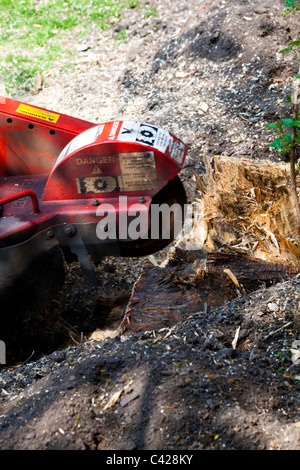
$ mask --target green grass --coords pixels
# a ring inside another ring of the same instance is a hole
[[[146,7],[144,12],[146,17],[152,17],[150,16],[156,17],[158,16],[157,9],[154,7]]]
[[[36,82],[38,73],[42,75],[58,58],[70,53],[64,46],[64,37],[70,35],[75,29],[82,38],[88,31],[92,23],[102,29],[109,28],[111,17],[122,18],[122,9],[138,7],[140,0],[0,0],[0,80],[5,83],[6,92],[19,96],[33,89]]]

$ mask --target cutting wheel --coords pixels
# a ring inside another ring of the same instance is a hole
[[[159,227],[160,229],[159,238],[155,240],[151,239],[151,230],[149,230],[148,239],[142,240],[144,239],[122,243],[120,243],[120,256],[129,257],[146,256],[159,251],[163,249],[171,243],[175,239],[178,234],[175,227],[178,227],[180,231],[184,222],[184,210],[187,200],[185,190],[179,176],[176,176],[154,196],[151,205],[157,204],[158,205],[166,204],[170,207],[176,204],[179,213],[178,216],[181,217],[181,223],[175,225],[174,220],[176,216],[175,212],[170,212],[170,225],[168,220],[166,224],[161,218]]]

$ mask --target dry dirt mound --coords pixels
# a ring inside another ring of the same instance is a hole
[[[174,325],[126,336],[116,335],[115,329],[122,318],[122,307],[117,311],[113,298],[108,312],[104,301],[79,281],[74,267],[64,291],[52,307],[72,332],[89,334],[91,327],[113,329],[111,337],[83,342],[76,336],[69,346],[52,351],[45,350],[41,358],[13,367],[3,367],[0,376],[0,449],[9,449],[190,450],[215,449],[238,450],[277,449],[288,450],[300,448],[298,334],[292,321],[297,310],[300,287],[298,278],[240,296],[222,306],[202,309]],[[290,90],[292,74],[297,68],[291,59],[275,53],[298,35],[296,19],[287,21],[280,17],[283,3],[279,0],[266,0],[263,5],[258,0],[208,1],[154,1],[150,4],[157,7],[158,17],[143,18],[139,9],[125,10],[122,24],[114,24],[114,30],[127,28],[127,40],[118,46],[113,39],[113,32],[91,31],[76,56],[74,69],[70,74],[59,73],[55,66],[50,72],[40,93],[21,98],[36,105],[96,122],[127,118],[157,124],[185,140],[189,147],[189,155],[182,175],[191,201],[198,194],[191,177],[194,171],[199,174],[204,170],[204,156],[218,155],[278,160],[278,155],[266,146],[270,139],[262,124],[287,115],[285,99]],[[122,305],[126,304],[135,277],[128,279],[130,271],[134,270],[135,261],[116,276],[113,294],[123,290]],[[107,294],[110,280],[119,272],[107,262],[103,295]],[[39,327],[39,336],[44,344],[53,339]],[[73,45],[75,52],[79,39],[68,37],[65,45]]]

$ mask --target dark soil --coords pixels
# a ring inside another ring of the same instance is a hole
[[[300,388],[299,333],[294,322],[300,296],[300,281],[298,277],[255,290],[218,306],[200,309],[176,322],[163,323],[155,330],[121,334],[119,330],[133,287],[145,260],[106,259],[98,268],[99,289],[92,289],[84,282],[76,262],[69,267],[66,284],[43,313],[20,334],[15,325],[7,345],[8,364],[0,370],[0,449],[27,450],[166,450],[195,452],[199,450],[298,450],[300,446]],[[127,118],[155,123],[185,140],[190,149],[182,177],[190,202],[198,195],[191,174],[204,172],[203,155],[229,155],[277,161],[280,156],[267,145],[273,139],[263,125],[290,114],[285,98],[290,93],[293,73],[298,71],[293,57],[276,53],[298,35],[297,17],[280,18],[283,4],[280,0],[243,0],[198,2],[194,0],[168,2],[161,0],[150,4],[157,7],[158,16],[146,18],[138,8],[124,11],[124,19],[107,32],[92,30],[85,39],[87,50],[74,54],[75,68],[71,74],[58,74],[55,68],[48,75],[42,91],[21,98],[27,102],[94,121]],[[127,40],[118,46],[113,36],[121,29],[127,29]],[[66,44],[75,46],[80,41],[75,37],[66,37]],[[237,344],[232,344],[238,330]]]

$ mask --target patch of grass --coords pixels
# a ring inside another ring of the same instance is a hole
[[[116,38],[119,44],[120,43],[125,42],[127,37],[127,33],[126,29],[121,29],[121,30],[117,32],[116,37]]]
[[[69,52],[64,46],[64,37],[76,27],[82,38],[88,31],[92,23],[102,29],[108,28],[112,17],[122,19],[122,8],[134,8],[139,6],[139,0],[0,0],[0,80],[4,82],[6,91],[14,95],[21,95],[35,87],[37,73],[43,74],[55,60]]]
[[[145,7],[145,9],[144,13],[146,17],[157,17],[158,15],[157,9],[154,7]]]

